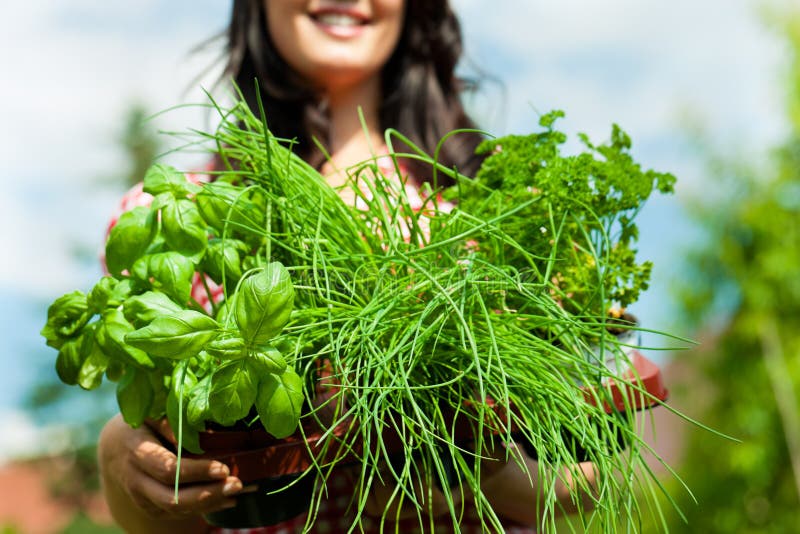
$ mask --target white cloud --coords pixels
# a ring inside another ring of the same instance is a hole
[[[42,455],[50,455],[62,453],[73,445],[73,431],[67,426],[54,425],[42,427],[33,422],[25,413],[18,411],[5,411],[0,411],[0,421],[3,425],[4,430],[0,435],[0,466],[13,459],[30,458]]]

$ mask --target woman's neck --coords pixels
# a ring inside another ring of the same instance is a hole
[[[383,143],[379,120],[380,80],[376,78],[345,90],[329,93],[328,100],[330,119],[330,133],[328,149],[332,159],[324,165],[322,170],[332,184],[338,185],[344,181],[346,168],[371,158]]]

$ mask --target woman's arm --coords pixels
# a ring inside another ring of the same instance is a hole
[[[177,456],[162,445],[154,431],[146,426],[135,429],[128,426],[119,415],[107,422],[101,434],[98,446],[98,458],[104,495],[115,520],[126,532],[154,534],[160,533],[179,534],[184,532],[195,534],[205,532],[208,528],[201,516],[206,513],[235,505],[233,497],[243,489],[239,478],[229,476],[228,466],[216,461],[182,458],[181,463],[181,487],[177,504],[174,499],[174,483],[177,464]]]

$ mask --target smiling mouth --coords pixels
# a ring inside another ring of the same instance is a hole
[[[366,25],[368,21],[366,18],[358,14],[335,10],[323,10],[309,14],[316,23],[324,26],[346,28],[354,28]]]

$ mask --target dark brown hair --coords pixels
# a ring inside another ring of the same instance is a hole
[[[459,96],[468,85],[455,75],[455,69],[462,52],[461,27],[447,0],[407,0],[404,27],[396,49],[382,70],[383,99],[379,112],[381,129],[395,128],[431,155],[443,136],[455,129],[475,127],[465,112]],[[234,0],[231,21],[227,34],[227,62],[223,76],[236,84],[252,109],[257,110],[257,89],[263,104],[270,130],[277,136],[298,140],[297,153],[319,169],[325,159],[312,140],[314,136],[326,146],[328,138],[328,118],[324,104],[305,81],[293,71],[278,53],[268,33],[263,0]],[[477,133],[455,135],[444,144],[439,157],[440,162],[471,176],[480,162],[473,152],[481,138]],[[430,179],[430,168],[410,161],[408,165],[413,175],[422,180]]]

